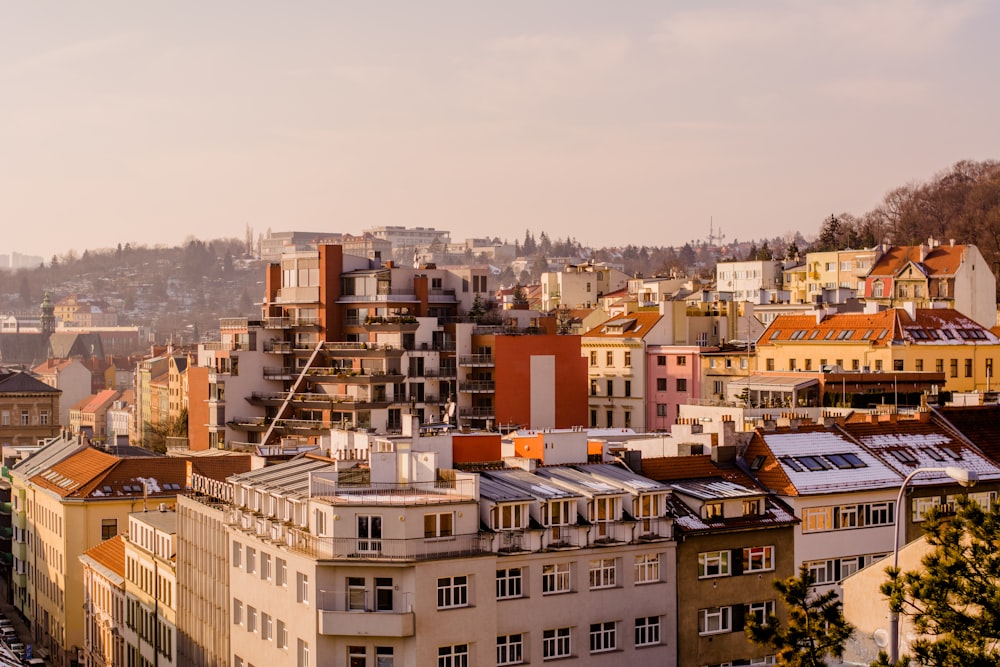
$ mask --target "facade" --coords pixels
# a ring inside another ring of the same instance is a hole
[[[883,255],[874,264],[866,279],[863,297],[868,301],[891,307],[913,302],[917,308],[946,308],[955,310],[986,328],[995,326],[997,322],[996,297],[996,279],[990,266],[976,246],[951,243],[945,246],[935,239],[929,239],[927,243],[916,246],[897,246],[886,249]]]
[[[78,439],[60,439],[50,443],[12,468],[14,533],[14,605],[30,621],[35,645],[49,653],[52,664],[62,667],[70,664],[85,646],[83,609],[84,597],[81,554],[101,542],[115,536],[126,526],[129,513],[162,503],[172,506],[178,494],[186,488],[189,470],[222,478],[249,466],[248,457],[223,457],[214,461],[197,458],[165,457],[116,457],[93,448]]]
[[[93,393],[93,380],[91,371],[80,358],[68,358],[66,359],[50,359],[34,368],[33,372],[42,382],[62,392],[60,401],[59,424],[69,425],[69,409]]]
[[[83,400],[71,408],[69,426],[72,433],[85,435],[92,440],[105,441],[108,436],[108,412],[120,396],[119,392],[114,389],[106,389]]]
[[[60,415],[61,391],[25,372],[0,370],[0,448],[34,446],[41,440],[57,435],[61,425]]]
[[[125,567],[125,543],[122,534],[112,538],[99,543],[79,556],[82,567],[82,578],[84,594],[84,643],[81,663],[82,667],[114,667],[127,664],[121,629],[126,628]]]
[[[842,314],[819,311],[810,316],[778,316],[757,341],[758,369],[766,371],[817,371],[828,365],[847,371],[890,373],[904,371],[945,373],[947,391],[988,391],[992,388],[997,360],[1000,356],[1000,337],[952,308],[916,309],[908,307],[863,314]]]
[[[572,309],[577,308],[590,308],[595,306],[603,295],[625,288],[628,283],[628,275],[619,270],[606,265],[590,263],[568,265],[561,271],[553,271],[542,273],[540,280],[541,284],[541,299],[540,310],[547,312],[563,307]]]
[[[645,364],[647,372],[645,429],[662,432],[669,429],[679,417],[679,405],[699,402],[703,392],[702,354],[709,352],[713,349],[693,346],[649,345],[646,350]]]
[[[778,260],[753,260],[751,261],[719,262],[716,267],[716,289],[720,294],[724,293],[731,296],[731,300],[758,303],[767,303],[770,299],[767,295],[777,292],[782,286],[782,278],[783,262]]]
[[[748,640],[744,632],[746,618],[756,616],[761,622],[772,613],[784,620],[785,610],[777,601],[772,581],[796,575],[794,533],[798,521],[786,505],[772,496],[734,464],[735,446],[714,447],[711,454],[674,456],[642,460],[642,473],[671,487],[670,507],[677,535],[677,643],[678,665],[744,664],[749,665],[773,664],[774,657]]]
[[[171,667],[178,664],[177,645],[176,616],[177,585],[175,564],[177,515],[175,510],[169,510],[162,503],[158,510],[131,513],[128,517],[128,533],[124,543],[126,620],[123,632],[127,664]]]

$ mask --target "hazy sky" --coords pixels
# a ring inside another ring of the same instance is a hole
[[[0,7],[0,250],[44,255],[125,243],[180,245],[187,238],[243,237],[245,229],[359,232],[374,225],[431,226],[450,230],[454,239],[477,236],[523,237],[526,228],[595,245],[674,244],[708,236],[710,217],[730,240],[815,232],[832,212],[870,210],[892,187],[928,178],[959,160],[1000,158],[1000,1],[973,0],[653,2],[596,0],[474,2],[184,1],[56,2],[33,0]]]

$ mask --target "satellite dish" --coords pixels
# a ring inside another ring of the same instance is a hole
[[[872,636],[875,644],[878,648],[883,649],[887,647],[889,642],[889,635],[888,631],[882,628],[879,628],[874,631]]]

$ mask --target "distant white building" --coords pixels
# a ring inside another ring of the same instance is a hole
[[[716,276],[717,290],[720,294],[727,293],[732,295],[732,300],[739,301],[747,301],[758,304],[768,302],[761,299],[771,297],[765,295],[772,291],[780,290],[782,286],[782,273],[783,265],[781,261],[765,260],[735,262],[720,262],[716,268]]]

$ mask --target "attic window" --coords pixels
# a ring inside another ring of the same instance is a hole
[[[887,331],[886,329],[882,329],[878,336],[879,341],[887,335]]]
[[[794,471],[799,472],[804,472],[805,468],[797,460],[790,457],[785,457],[780,460]]]
[[[102,492],[106,494],[109,494],[113,492],[112,487],[107,485],[103,485],[105,486],[102,486]]]
[[[844,453],[842,454],[829,454],[826,458],[834,464],[837,468],[844,469],[849,469],[867,467],[867,464],[856,455],[852,453]]]
[[[818,329],[813,329],[809,337],[810,341],[816,338],[820,332],[820,330]]]
[[[950,330],[946,329],[941,331],[946,338],[953,340],[955,339],[954,333]]]
[[[910,331],[910,332],[914,339],[921,340],[925,340],[929,338],[927,334],[924,330],[920,329],[914,329]]]
[[[781,333],[781,329],[775,329],[772,333],[769,338],[769,340],[773,340],[778,337]]]
[[[811,471],[818,471],[830,469],[830,465],[820,457],[814,456],[803,456],[797,457],[797,461]]]
[[[945,460],[939,451],[929,447],[921,448],[921,451],[934,460],[939,462]]]
[[[864,339],[870,339],[873,333],[873,329],[868,329],[863,336]]]
[[[895,450],[889,453],[898,461],[904,464],[909,465],[914,465],[918,462],[916,460],[910,452],[905,450]]]
[[[825,338],[827,340],[831,339],[834,335],[836,331],[837,330],[831,329],[829,330],[828,330],[826,335]]]
[[[760,470],[760,469],[766,461],[767,457],[766,455],[757,455],[754,459],[750,466],[750,470],[756,471]]]
[[[961,456],[956,450],[949,446],[942,445],[940,448],[942,451],[954,460],[961,460]]]

